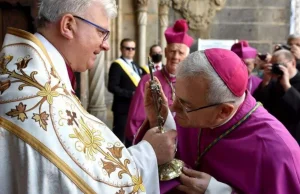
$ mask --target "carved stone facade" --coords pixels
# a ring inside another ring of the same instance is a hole
[[[184,18],[188,21],[189,25],[189,26],[192,30],[201,31],[208,29],[208,28],[210,24],[214,18],[217,11],[222,9],[225,4],[226,0],[173,0],[173,9],[180,12]]]
[[[291,1],[289,0],[250,0],[227,0],[223,9],[217,13],[213,21],[210,26],[210,38],[217,39],[228,39],[249,40],[250,44],[258,49],[260,53],[271,52],[274,45],[280,43],[285,43],[286,39],[289,34],[290,25]]]
[[[81,97],[85,106],[96,116],[102,111],[104,99],[97,99],[106,95],[106,103],[110,104],[112,100],[112,96],[105,90],[90,92],[94,90],[100,90],[98,82],[104,83],[106,79],[111,62],[120,56],[120,48],[119,43],[124,38],[131,38],[137,41],[137,45],[136,60],[141,64],[145,64],[150,46],[154,44],[160,44],[163,48],[167,45],[163,34],[167,27],[172,25],[178,18],[184,18],[188,21],[190,29],[189,34],[193,36],[195,41],[191,51],[197,50],[197,39],[202,38],[225,39],[245,39],[249,40],[251,45],[258,48],[260,52],[265,52],[270,51],[274,43],[284,42],[286,37],[289,33],[290,1],[284,0],[208,0],[117,0],[118,8],[118,17],[111,22],[110,50],[104,54],[97,64],[104,68],[105,75],[99,75],[100,69],[94,69],[93,72],[85,73],[81,74],[82,80]],[[37,4],[38,0],[0,0],[0,41],[2,40],[7,26],[13,26],[27,30],[34,31],[32,25],[37,12]],[[292,0],[297,2],[296,20],[295,26],[296,32],[300,32],[300,13],[299,15],[300,0]]]
[[[172,25],[173,20],[170,21],[170,10],[178,12],[180,18],[184,18],[188,21],[191,32],[196,38],[199,37],[203,38],[208,36],[209,26],[218,10],[221,10],[227,0],[151,0],[151,3],[145,0],[136,0],[136,5],[132,5],[129,0],[122,0],[122,17],[124,21],[122,28],[124,32],[123,38],[127,37],[136,39],[138,43],[138,47],[137,58],[140,65],[144,65],[145,63],[149,47],[153,44],[159,44],[164,48],[166,44],[164,32],[168,26]],[[136,7],[137,12],[133,12]],[[157,32],[152,33],[155,29]],[[131,30],[132,34],[128,34]],[[135,28],[137,22],[137,28]]]
[[[139,61],[139,65],[143,66],[146,65],[146,33],[147,35],[146,29],[148,14],[147,16],[148,0],[137,0],[137,11],[138,16],[137,20],[138,26],[138,35],[139,33],[138,40],[139,58],[138,63]]]
[[[159,32],[160,38],[160,46],[163,48],[165,48],[167,44],[166,41],[165,36],[164,38],[164,33],[167,28],[169,24],[169,10],[172,5],[172,1],[170,0],[160,0],[159,3],[159,18],[160,30],[159,28],[160,34]],[[165,59],[163,59],[163,63],[165,64]]]

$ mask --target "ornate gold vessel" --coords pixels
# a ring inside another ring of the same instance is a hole
[[[149,57],[148,60],[149,64],[150,76],[151,77],[150,86],[157,114],[157,124],[162,134],[163,132],[164,134],[163,124],[164,126],[165,121],[161,114],[162,103],[162,99],[160,91],[160,87],[154,79],[153,73],[152,69],[154,68],[154,64]],[[173,159],[173,160],[165,164],[161,165],[159,165],[159,177],[161,181],[166,181],[179,177],[182,172],[182,169],[184,165],[183,161],[177,159]]]

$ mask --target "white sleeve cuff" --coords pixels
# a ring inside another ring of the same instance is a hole
[[[138,169],[140,170],[142,178],[143,178],[143,183],[146,189],[147,194],[155,194],[159,193],[159,181],[158,168],[157,159],[154,151],[150,143],[144,140],[141,141],[141,142],[136,145],[129,147],[128,149],[132,156],[133,157]]]
[[[223,183],[216,180],[215,178],[211,177],[208,187],[205,193],[206,194],[231,194],[232,192],[232,188],[228,185]]]
[[[168,110],[168,114],[166,120],[164,124],[164,126],[163,126],[165,131],[172,130],[170,129],[176,130],[176,124],[173,116],[169,108]]]

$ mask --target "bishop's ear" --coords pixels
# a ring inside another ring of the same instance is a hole
[[[77,27],[77,24],[75,18],[70,14],[65,14],[67,15],[63,15],[60,21],[60,31],[61,35],[70,40],[74,38],[74,33]]]
[[[221,105],[220,106],[219,112],[218,114],[218,118],[216,119],[223,120],[227,120],[230,116],[234,110],[234,105],[230,103],[225,103]]]

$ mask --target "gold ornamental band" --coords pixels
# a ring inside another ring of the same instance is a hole
[[[47,147],[42,143],[34,137],[20,127],[9,121],[1,117],[0,118],[0,126],[1,126],[5,129],[13,134],[18,137],[26,143],[28,144],[51,162],[70,179],[83,193],[90,194],[96,194],[96,192],[88,185],[62,160],[53,152]]]

